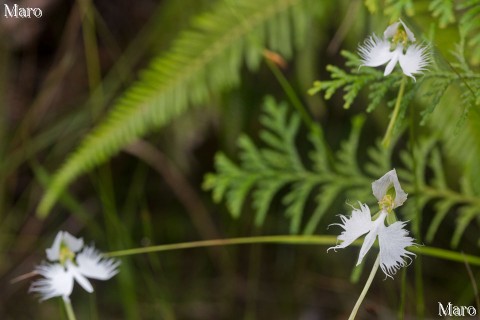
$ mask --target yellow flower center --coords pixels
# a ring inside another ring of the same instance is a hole
[[[409,41],[408,35],[401,25],[400,25],[397,30],[395,34],[393,36],[391,40],[391,45],[390,50],[393,51],[397,48],[398,44],[402,46],[402,50],[405,52],[409,45],[410,39]]]
[[[66,262],[70,260],[71,261],[73,262],[75,257],[75,253],[69,249],[69,247],[62,242],[60,246],[60,248],[59,261],[61,265],[65,265]]]
[[[378,202],[379,205],[381,210],[385,210],[389,213],[391,213],[393,211],[394,205],[394,198],[389,194],[388,194],[384,196],[381,201]]]
[[[404,30],[399,27],[392,39],[392,43],[396,45],[399,43],[401,43],[404,47],[406,46],[409,39],[408,40],[408,36],[405,30]]]

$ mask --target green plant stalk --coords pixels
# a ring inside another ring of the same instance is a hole
[[[76,320],[75,314],[74,314],[70,299],[68,297],[61,300],[63,300],[68,320]]]
[[[313,131],[315,125],[313,121],[295,92],[295,91],[290,84],[283,74],[279,69],[273,62],[268,59],[264,59],[275,77],[279,83],[289,99],[294,107],[296,108],[305,124]]]
[[[399,320],[403,320],[405,316],[405,310],[406,290],[406,269],[403,269],[401,275],[401,288],[400,301],[399,308],[397,314],[397,319]]]
[[[273,62],[268,59],[265,59],[270,69],[282,88],[294,107],[296,108],[300,115],[302,120],[310,130],[313,133],[320,137],[324,143],[325,147],[327,145],[324,139],[324,135],[323,131],[321,127],[315,123],[296,93],[296,92],[278,67]]]
[[[362,291],[350,315],[348,319],[349,320],[353,320],[355,317],[357,313],[359,308],[363,301],[370,287],[374,277],[378,269],[380,262],[380,255],[378,255],[373,267]]]
[[[109,240],[111,245],[122,246],[129,245],[130,238],[126,235],[116,204],[116,197],[113,178],[109,163],[97,169],[97,175],[90,174],[101,201],[105,222],[105,232]],[[124,271],[118,276],[119,290],[119,294],[122,302],[125,318],[134,319],[139,313],[139,308],[132,289],[135,285],[131,268],[129,268],[129,264],[126,260],[123,267]]]
[[[179,250],[183,249],[200,248],[214,246],[221,246],[247,244],[269,243],[274,244],[305,245],[335,245],[338,237],[330,235],[316,235],[312,236],[290,235],[276,235],[274,236],[242,237],[240,238],[218,239],[160,245],[147,247],[129,249],[116,251],[105,253],[106,257],[117,257],[157,252]],[[408,248],[410,252],[426,256],[462,263],[468,262],[471,265],[480,266],[480,256],[469,255],[438,248],[423,246],[413,246]],[[351,243],[355,246],[360,246],[364,243],[361,239]],[[374,246],[378,246],[376,243]]]
[[[400,110],[401,102],[402,101],[405,90],[407,79],[405,75],[403,75],[398,93],[396,102],[395,104],[393,113],[388,126],[384,137],[382,141],[382,145],[386,148],[388,148],[390,144],[393,132],[398,115]]]
[[[422,263],[422,257],[417,257],[419,258],[415,260],[415,269],[414,267],[415,275],[415,282],[416,302],[417,300],[416,307],[416,319],[424,319],[425,313],[424,293],[423,286]]]
[[[95,102],[90,106],[94,107],[100,105],[102,100],[101,71],[98,46],[97,44],[94,11],[95,9],[91,1],[87,0],[88,1],[79,1],[80,8],[82,12],[82,23],[84,47],[86,62],[88,79],[90,90],[92,93],[92,97],[100,100]],[[99,116],[99,108],[93,109],[92,107],[92,120]],[[93,94],[96,88],[99,90],[94,94]]]
[[[417,319],[424,319],[424,296],[423,287],[422,264],[422,257],[415,260],[415,277],[416,307],[416,313]],[[413,108],[410,108],[410,120],[409,129],[410,149],[413,161],[414,183],[415,194],[419,194],[420,185],[419,180],[419,175],[417,161],[416,145],[415,114]],[[416,209],[416,215],[412,226],[412,230],[415,235],[415,238],[420,242],[422,241],[421,232],[422,217],[419,202],[419,198],[415,196],[414,201]]]

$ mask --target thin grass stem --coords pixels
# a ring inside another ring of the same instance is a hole
[[[116,257],[150,253],[185,249],[200,248],[215,246],[222,246],[248,244],[258,244],[263,243],[297,245],[335,245],[337,242],[337,237],[332,235],[314,235],[310,236],[294,235],[276,235],[274,236],[268,236],[246,237],[239,238],[217,239],[199,241],[168,244],[122,250],[105,253],[106,257]],[[466,262],[471,265],[480,266],[480,256],[469,255],[439,248],[424,246],[413,246],[408,248],[409,251],[416,254],[462,263]],[[358,240],[352,243],[353,246],[361,246],[364,241]],[[379,247],[376,243],[374,246]]]

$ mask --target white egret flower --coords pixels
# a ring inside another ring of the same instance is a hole
[[[67,232],[60,231],[57,235],[51,248],[46,249],[47,259],[51,262],[41,264],[34,269],[43,278],[32,283],[29,292],[40,293],[40,302],[55,297],[62,297],[65,301],[69,301],[69,297],[73,290],[74,280],[76,280],[80,286],[90,293],[94,290],[88,278],[100,280],[108,280],[118,273],[119,261],[111,258],[104,258],[101,253],[92,246],[84,246],[83,239],[76,238]]]
[[[380,252],[380,267],[387,277],[393,277],[397,270],[409,264],[407,260],[411,260],[410,255],[416,255],[404,249],[415,244],[414,239],[408,236],[408,231],[404,229],[405,222],[398,221],[388,226],[385,225],[385,221],[388,214],[393,214],[393,209],[401,205],[405,202],[407,195],[402,189],[398,180],[395,169],[393,169],[379,179],[372,183],[372,190],[380,205],[380,212],[377,218],[372,221],[370,210],[368,206],[360,203],[360,208],[354,208],[350,217],[340,215],[342,222],[333,224],[342,227],[344,230],[337,238],[341,243],[327,250],[334,249],[333,250],[345,248],[362,235],[367,234],[361,248],[357,263],[359,265],[378,237]],[[392,196],[389,190],[392,186],[394,190],[394,195]]]
[[[389,75],[398,62],[404,74],[416,80],[413,74],[422,73],[429,62],[429,54],[428,47],[424,45],[416,44],[416,40],[413,34],[403,21],[401,20],[387,27],[382,38],[377,37],[375,34],[367,39],[364,44],[359,47],[359,53],[362,60],[362,66],[377,67],[388,63],[384,72],[384,76]]]

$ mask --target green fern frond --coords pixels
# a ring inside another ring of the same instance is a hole
[[[349,138],[343,142],[332,160],[325,156],[327,147],[317,135],[309,134],[309,140],[313,149],[309,153],[312,164],[311,170],[302,162],[295,146],[300,120],[299,114],[289,112],[285,104],[276,104],[272,98],[267,98],[263,109],[261,139],[264,146],[258,147],[253,144],[252,140],[243,135],[239,140],[241,164],[237,166],[220,153],[216,158],[216,174],[207,174],[203,188],[213,191],[213,198],[217,203],[225,198],[227,206],[233,217],[238,218],[241,213],[242,204],[246,202],[248,191],[252,196],[256,224],[261,225],[275,196],[282,190],[286,190],[282,200],[286,216],[290,221],[290,232],[309,234],[313,233],[336,199],[342,194],[344,200],[353,205],[359,200],[369,203],[374,203],[371,193],[371,182],[391,169],[393,145],[385,149],[380,142],[368,149],[369,159],[364,166],[359,166],[359,139],[365,120],[365,116],[354,117]],[[441,148],[441,135],[431,134],[426,138],[421,138],[409,149],[400,150],[399,155],[402,164],[396,168],[402,184],[410,199],[401,210],[412,223],[413,231],[420,240],[421,220],[430,221],[427,229],[426,240],[432,241],[441,225],[449,215],[456,214],[455,230],[451,240],[453,245],[457,246],[469,224],[476,219],[480,219],[480,187],[474,183],[474,176],[469,170],[462,174],[460,188],[453,187],[445,173]],[[434,212],[431,218],[423,217],[427,203],[433,203]],[[308,208],[313,208],[313,212],[308,213]]]
[[[433,17],[439,18],[439,26],[444,29],[447,25],[455,22],[455,16],[453,4],[453,0],[432,0],[429,5],[428,9],[432,12]]]
[[[304,215],[306,203],[313,189],[318,183],[318,181],[312,180],[306,180],[304,181],[300,181],[293,184],[289,193],[286,194],[282,202],[286,207],[285,213],[287,218],[291,219],[290,229],[290,233],[295,234],[300,232],[301,224],[303,215]]]
[[[380,177],[387,172],[392,169],[391,160],[393,147],[396,143],[392,143],[387,149],[382,145],[381,140],[377,140],[375,146],[368,148],[367,152],[369,160],[365,165],[365,170],[370,176],[375,177]]]
[[[375,14],[379,9],[379,7],[378,0],[364,0],[364,3],[367,8],[368,9],[370,13]]]
[[[429,116],[433,113],[435,109],[439,104],[446,91],[455,80],[451,78],[441,78],[433,80],[426,90],[423,96],[429,100],[427,104],[429,106],[420,113],[422,118],[421,121],[421,125],[425,125],[426,122]]]
[[[459,242],[467,227],[475,218],[480,218],[480,196],[473,187],[473,176],[466,171],[460,180],[460,190],[456,190],[449,185],[447,178],[444,174],[445,170],[439,148],[437,139],[430,137],[431,138],[421,140],[415,148],[415,160],[412,156],[411,152],[403,151],[401,157],[404,167],[398,171],[403,180],[408,183],[406,187],[409,192],[413,192],[414,199],[407,204],[409,206],[403,211],[408,214],[408,218],[414,220],[420,219],[419,216],[426,204],[431,201],[434,202],[434,215],[428,226],[426,237],[427,242],[432,242],[441,224],[445,219],[449,213],[455,213],[457,217],[454,234],[451,239],[452,246],[458,246]],[[433,177],[427,182],[427,170],[431,169]],[[418,225],[414,224],[414,232],[418,233],[420,231]]]
[[[314,3],[307,0],[254,0],[236,1],[233,9],[231,1],[220,1],[212,7],[211,11],[196,18],[192,28],[182,33],[169,52],[153,60],[147,70],[143,72],[139,81],[126,91],[124,95],[116,102],[113,109],[107,117],[83,142],[56,174],[38,208],[40,216],[45,217],[64,188],[79,175],[106,161],[133,140],[165,125],[184,112],[191,105],[198,105],[205,101],[210,92],[216,92],[233,87],[239,82],[239,70],[244,60],[250,69],[255,70],[259,65],[264,47],[277,51],[288,58],[292,51],[292,37],[298,47],[304,39],[311,8]]]
[[[461,33],[469,37],[467,44],[470,48],[471,58],[471,63],[474,65],[478,65],[480,61],[480,0],[467,0],[458,2],[457,9],[463,11],[460,21],[459,26],[460,24]]]
[[[450,200],[437,201],[434,207],[435,213],[434,217],[430,223],[430,224],[427,231],[426,237],[426,241],[428,242],[432,242],[436,233],[437,232],[440,225],[442,223],[450,209],[452,208],[455,203],[454,201]]]
[[[421,123],[423,126],[439,104],[442,98],[450,87],[457,86],[462,90],[462,99],[465,107],[463,113],[457,116],[459,126],[463,124],[471,108],[480,106],[480,94],[478,94],[480,86],[480,75],[470,69],[464,59],[463,48],[460,43],[454,53],[457,59],[457,63],[453,63],[455,70],[443,71],[428,71],[414,83],[409,84],[401,103],[399,119],[400,124],[408,105],[415,99],[419,90],[423,91],[423,99],[428,99],[428,107],[421,111]],[[324,91],[324,97],[327,101],[338,91],[344,91],[344,108],[349,109],[364,87],[369,90],[366,112],[371,112],[377,108],[391,90],[395,90],[399,87],[402,74],[397,71],[386,77],[378,69],[367,67],[359,68],[360,60],[356,55],[346,51],[342,51],[342,55],[346,58],[346,66],[350,68],[349,72],[334,65],[328,65],[326,70],[330,72],[331,80],[315,81],[312,88],[307,92],[311,95]],[[396,98],[387,101],[387,105],[392,107],[395,103]]]
[[[466,228],[471,223],[474,218],[478,218],[480,213],[479,208],[472,207],[468,206],[469,207],[463,207],[458,209],[458,213],[457,224],[454,233],[452,237],[451,244],[452,247],[457,247]]]
[[[402,16],[404,12],[409,16],[413,16],[415,12],[414,7],[413,0],[386,0],[386,4],[385,9],[384,11],[386,15],[390,16],[390,21],[395,21],[402,17]]]
[[[362,175],[360,168],[358,167],[357,152],[361,130],[365,121],[365,116],[358,116],[353,118],[352,125],[352,129],[348,140],[344,141],[341,145],[341,147],[337,155],[337,159],[339,160],[336,165],[337,171],[345,176],[353,176],[351,177]]]
[[[261,122],[264,127],[260,134],[261,140],[267,147],[259,149],[253,143],[250,138],[243,136],[239,139],[240,154],[241,164],[239,168],[234,165],[221,154],[216,157],[215,166],[219,174],[207,174],[203,187],[208,190],[213,190],[214,200],[218,202],[226,195],[227,206],[233,217],[238,217],[242,208],[239,204],[244,202],[248,191],[253,190],[253,207],[256,211],[255,223],[260,226],[264,221],[269,206],[276,193],[287,184],[293,185],[291,191],[285,196],[283,201],[287,206],[287,213],[292,219],[292,231],[297,233],[299,224],[297,214],[304,206],[310,192],[317,182],[311,172],[306,171],[295,147],[295,138],[301,121],[297,114],[289,114],[288,108],[284,103],[276,104],[272,97],[266,97]]]
[[[246,201],[246,189],[251,191],[253,202],[252,206],[256,216],[255,221],[257,225],[263,224],[269,207],[274,196],[283,188],[289,186],[281,202],[285,207],[285,215],[290,221],[290,233],[299,233],[302,229],[302,221],[307,220],[303,233],[313,233],[320,220],[335,199],[341,190],[354,189],[360,189],[369,191],[369,179],[364,176],[357,164],[356,156],[361,128],[364,122],[364,117],[358,117],[354,119],[350,138],[344,142],[333,164],[326,155],[326,147],[319,135],[311,135],[310,140],[315,149],[310,154],[313,164],[313,170],[307,168],[299,156],[295,141],[300,123],[300,116],[296,113],[291,113],[286,104],[281,103],[277,104],[271,97],[266,97],[261,120],[263,126],[260,137],[264,147],[257,148],[248,137],[242,136],[239,140],[241,163],[239,167],[235,166],[220,153],[216,158],[216,174],[207,174],[204,184],[204,188],[213,191],[213,198],[217,202],[225,198],[228,209],[235,218],[239,217],[241,207],[238,203]],[[320,192],[313,200],[317,200],[313,215],[307,217],[305,210],[315,191],[319,188]]]
[[[350,68],[350,72],[333,65],[327,65],[326,69],[330,74],[332,80],[320,81],[315,81],[312,88],[307,92],[312,95],[325,90],[324,99],[329,100],[341,87],[345,93],[343,97],[345,102],[343,106],[346,109],[350,108],[362,88],[368,86],[376,95],[373,102],[368,104],[367,111],[373,111],[378,104],[380,100],[384,97],[388,90],[388,85],[384,82],[385,78],[382,72],[376,69],[364,67],[360,69],[360,61],[358,57],[350,52],[344,50],[340,54],[347,59],[346,64]],[[398,82],[401,77],[395,74],[390,77],[390,83]]]

